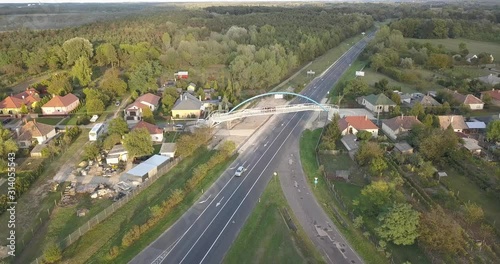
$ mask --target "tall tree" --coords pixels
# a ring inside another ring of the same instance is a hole
[[[391,182],[381,181],[375,181],[364,187],[361,192],[361,197],[359,203],[362,211],[367,215],[373,216],[383,212],[383,210],[390,206],[394,201],[398,201],[404,199],[404,197],[396,188],[396,184]]]
[[[491,141],[500,142],[500,120],[496,120],[491,122],[490,122],[487,127],[487,139]]]
[[[456,223],[454,219],[446,214],[440,207],[429,212],[423,213],[420,221],[419,230],[420,235],[419,240],[431,250],[443,253],[452,254],[463,253],[466,242],[463,235],[463,230],[458,223]]]
[[[54,74],[51,78],[49,82],[47,87],[47,91],[52,94],[59,95],[65,95],[71,92],[72,92],[73,89],[69,81],[69,79],[67,75],[63,73],[64,74]]]
[[[111,120],[109,124],[108,129],[109,134],[118,134],[122,136],[129,132],[129,129],[127,124],[125,120],[121,118],[118,118]]]
[[[149,132],[144,128],[139,128],[141,129],[136,129],[126,135],[123,141],[124,146],[127,151],[129,156],[133,158],[147,155],[152,154],[154,150],[152,141]]]
[[[376,230],[379,236],[385,240],[390,241],[397,245],[412,245],[419,234],[418,232],[419,220],[419,213],[412,209],[411,205],[404,203],[396,203],[390,208],[388,212],[380,215],[378,219],[381,224]]]
[[[97,65],[100,66],[110,65],[113,67],[119,62],[116,50],[114,46],[109,43],[105,43],[97,47],[96,52],[95,58],[97,62]]]
[[[93,47],[89,40],[80,37],[76,37],[63,42],[62,48],[66,54],[66,65],[72,66],[80,57],[84,57],[88,59],[91,59],[93,55]]]
[[[332,150],[335,149],[336,143],[336,141],[340,139],[341,135],[341,132],[338,126],[338,123],[340,118],[338,115],[334,115],[334,117],[332,121],[327,125],[321,139],[321,145],[326,149]]]
[[[92,74],[92,70],[90,66],[90,61],[85,57],[80,57],[75,63],[71,70],[71,74],[73,78],[73,80],[76,80],[81,87],[86,87],[90,83]]]
[[[105,73],[102,80],[100,84],[100,86],[104,92],[108,95],[112,97],[119,97],[125,94],[127,90],[127,83],[119,77],[119,70],[115,69],[108,69]]]

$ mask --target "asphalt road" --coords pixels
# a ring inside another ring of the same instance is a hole
[[[260,132],[259,137],[251,147],[247,148],[221,177],[216,182],[176,223],[133,259],[129,263],[188,263],[220,263],[258,201],[267,184],[279,166],[279,162],[282,157],[287,155],[290,142],[297,142],[311,113],[305,112],[287,114],[273,117],[263,128],[270,128]],[[335,82],[356,58],[365,46],[365,40],[356,44],[322,75],[311,82],[302,93],[318,101],[325,96]],[[242,177],[233,177],[235,169],[242,164],[247,170]],[[335,263],[349,263],[338,250],[335,256]],[[343,253],[356,257],[355,253],[347,246]],[[293,103],[304,103],[305,99],[298,98]]]

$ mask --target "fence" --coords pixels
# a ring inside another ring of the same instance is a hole
[[[106,219],[116,211],[144,190],[148,188],[152,184],[159,178],[165,174],[172,168],[180,162],[182,158],[177,158],[170,162],[164,167],[158,170],[154,175],[150,177],[144,182],[125,196],[120,200],[112,204],[96,215],[90,219],[84,224],[82,225],[75,231],[59,242],[59,246],[62,250],[68,247],[89,231],[98,224]],[[38,257],[31,263],[42,263],[43,257]]]

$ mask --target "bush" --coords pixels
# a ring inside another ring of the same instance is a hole
[[[60,248],[55,243],[51,243],[45,248],[44,253],[44,262],[49,263],[54,263],[60,261],[62,258],[62,252]]]

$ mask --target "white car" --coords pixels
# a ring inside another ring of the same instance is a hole
[[[242,166],[238,167],[234,175],[237,177],[243,176],[242,175],[245,170],[246,169]]]

